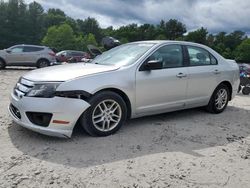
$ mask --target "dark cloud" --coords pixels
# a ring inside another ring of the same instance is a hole
[[[167,20],[173,18],[177,19],[186,24],[188,30],[196,29],[202,26],[207,28],[211,32],[241,30],[248,32],[250,31],[250,1],[246,0],[167,0],[90,0],[56,0],[52,1],[44,0],[36,0],[40,3],[47,9],[50,8],[59,8],[66,12],[67,15],[76,18],[84,19],[89,16],[97,19],[102,27],[106,27],[112,25],[116,27],[126,24],[132,23],[136,23],[140,24],[145,23],[149,23],[158,24],[161,19]],[[32,0],[27,0],[28,2]]]

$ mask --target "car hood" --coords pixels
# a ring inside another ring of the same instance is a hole
[[[7,52],[4,50],[0,50],[1,55],[2,54],[5,54]]]
[[[60,65],[56,66],[43,68],[31,71],[23,76],[26,79],[33,81],[45,82],[47,81],[52,82],[61,81],[65,81],[79,77],[85,76],[93,74],[105,72],[110,71],[116,70],[120,67],[106,65],[102,65],[87,63],[75,63],[73,64]]]

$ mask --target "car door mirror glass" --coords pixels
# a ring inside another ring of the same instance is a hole
[[[145,65],[145,70],[153,70],[162,69],[163,65],[163,61],[161,60],[152,60],[148,61]]]

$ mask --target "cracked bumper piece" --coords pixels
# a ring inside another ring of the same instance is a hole
[[[67,98],[60,97],[46,98],[27,97],[17,98],[12,92],[10,99],[11,102],[8,109],[11,116],[14,122],[24,127],[39,133],[51,136],[64,137],[71,137],[73,129],[78,119],[81,115],[90,105],[85,101],[81,99]]]

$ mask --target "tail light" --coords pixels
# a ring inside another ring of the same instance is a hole
[[[48,53],[49,55],[54,57],[56,54],[54,52],[50,52]]]

